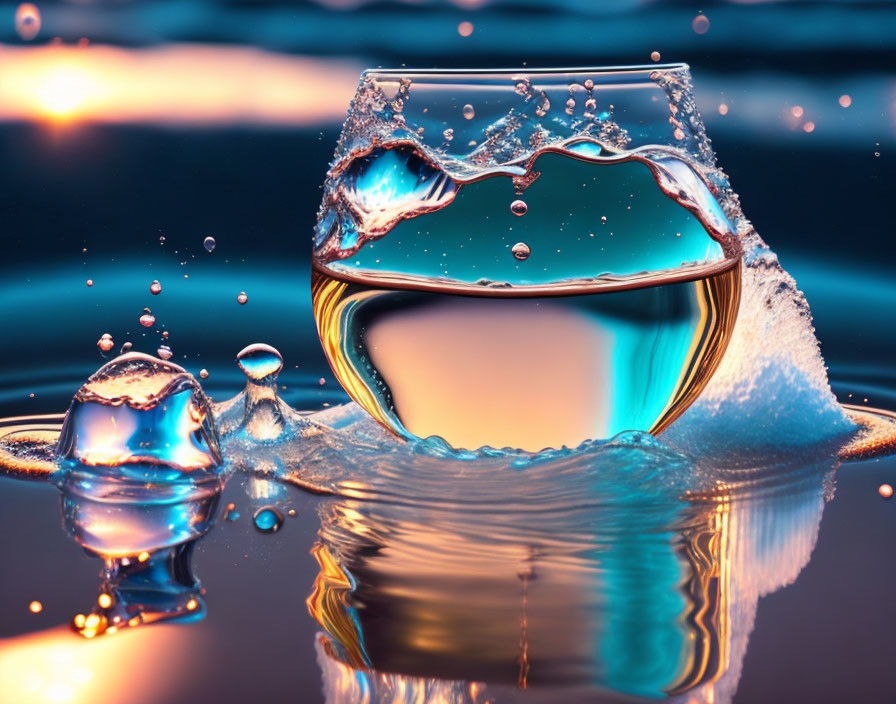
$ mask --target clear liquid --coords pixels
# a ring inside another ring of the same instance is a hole
[[[699,393],[719,363],[734,324],[740,291],[740,266],[737,262],[720,270],[711,267],[692,281],[665,283],[662,279],[633,288],[608,292],[596,285],[575,290],[568,285],[503,289],[440,286],[410,278],[390,285],[350,280],[316,268],[312,283],[315,317],[326,354],[340,383],[374,418],[404,437],[440,436],[455,447],[512,447],[535,451],[546,447],[575,446],[586,439],[609,437],[629,428],[660,432],[674,420]]]

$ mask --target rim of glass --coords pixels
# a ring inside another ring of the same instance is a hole
[[[415,76],[434,77],[472,76],[479,77],[511,77],[523,75],[534,75],[589,76],[628,73],[647,73],[658,70],[690,70],[689,64],[683,62],[616,66],[578,67],[535,67],[495,68],[370,68],[363,71],[362,76],[376,78],[406,78]]]

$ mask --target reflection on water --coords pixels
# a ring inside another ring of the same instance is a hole
[[[691,701],[729,701],[735,691],[759,597],[792,582],[810,557],[836,459],[790,469],[786,485],[717,486],[703,493],[677,497],[617,485],[585,467],[572,493],[581,492],[586,509],[537,503],[521,514],[497,502],[488,510],[459,503],[407,503],[337,499],[322,505],[320,543],[312,550],[321,567],[308,607],[327,634],[318,642],[328,702],[379,701],[450,702],[475,701],[474,691],[533,689],[533,695],[561,690],[598,690],[622,696],[657,697],[690,693]],[[608,495],[613,499],[595,506],[588,498]],[[512,496],[512,480],[504,476],[502,488]],[[522,485],[529,480],[523,472],[514,480]]]

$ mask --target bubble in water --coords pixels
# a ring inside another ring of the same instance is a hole
[[[208,370],[204,368],[202,368],[199,373],[200,378],[204,379],[208,379],[209,374]]]
[[[707,33],[710,27],[710,22],[706,15],[702,14],[699,14],[693,19],[692,24],[693,31],[701,35]]]
[[[209,253],[213,252],[216,246],[216,241],[213,237],[209,236],[205,238],[203,243],[205,248]]]
[[[470,120],[475,116],[475,110],[471,104],[465,104],[462,109],[462,113],[465,119]]]
[[[108,352],[113,348],[114,344],[112,337],[109,333],[104,333],[101,337],[97,343],[97,347],[103,352]]]
[[[589,78],[585,80],[583,84],[586,90],[592,90],[594,86],[594,84],[593,80]]]
[[[443,136],[446,141],[452,141],[454,136],[454,132],[452,128],[448,128],[443,131]]]
[[[850,95],[844,94],[839,97],[838,101],[841,107],[846,108],[850,107],[852,103],[852,99]]]
[[[324,378],[320,378],[318,383],[319,383],[320,386],[324,386],[326,384],[326,380]]]
[[[86,282],[87,287],[92,287],[94,282],[93,281],[92,279],[87,279]]]
[[[154,280],[150,285],[150,291],[153,295],[157,295],[161,293],[162,287],[158,280]]]
[[[248,297],[246,293],[244,292],[240,292],[237,297],[237,300],[240,305],[244,305],[248,302]]]
[[[879,493],[882,498],[888,499],[892,497],[894,493],[894,490],[892,486],[888,484],[882,484],[879,488]]]
[[[167,360],[172,359],[173,353],[170,347],[166,345],[161,345],[157,350],[157,356],[163,360]]]
[[[473,33],[474,27],[473,23],[467,21],[463,21],[459,23],[457,30],[458,34],[462,37],[468,37]]]
[[[31,3],[23,3],[18,6],[15,15],[15,25],[16,31],[23,40],[28,41],[34,39],[38,34],[41,28],[41,16],[37,7]]]
[[[281,528],[284,521],[284,516],[278,509],[272,506],[265,506],[258,509],[253,516],[253,523],[256,529],[262,533],[275,533]]]
[[[269,383],[275,381],[283,367],[283,360],[281,354],[272,346],[261,343],[255,343],[246,347],[238,353],[237,358],[238,365],[250,380],[257,383]]]
[[[527,205],[524,200],[517,199],[511,203],[510,207],[511,211],[514,215],[521,216],[525,215],[528,209]]]
[[[527,260],[531,253],[530,247],[527,244],[522,242],[518,242],[512,247],[511,251],[513,255],[517,260],[522,261]]]
[[[660,61],[661,57],[661,55],[659,51],[653,51],[650,56],[653,61],[656,62]]]
[[[148,328],[152,326],[156,321],[155,317],[148,308],[144,308],[144,312],[139,319],[139,323],[144,327]]]
[[[600,217],[600,220],[603,225],[606,225],[607,223],[607,215],[606,217],[605,215]]]

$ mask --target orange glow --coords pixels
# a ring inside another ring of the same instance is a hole
[[[29,41],[35,38],[39,33],[41,26],[41,16],[38,8],[33,3],[23,3],[18,6],[15,15],[15,23],[16,31],[23,40]]]
[[[841,107],[846,108],[850,107],[852,103],[851,95],[845,94],[840,96],[838,101]]]
[[[160,626],[146,631],[121,633],[118,638],[85,640],[77,637],[66,627],[0,640],[0,704],[24,703],[111,704],[122,701],[122,692],[127,692],[127,701],[136,704],[175,700],[178,686],[189,669],[189,651],[196,643],[196,631]]]
[[[815,123],[811,121],[808,121],[803,124],[803,129],[806,133],[810,133],[814,131],[815,129]]]
[[[43,610],[43,606],[40,601],[34,600],[29,605],[29,611],[32,613],[39,613]]]
[[[40,120],[56,122],[80,121],[110,123],[307,125],[342,120],[357,83],[360,67],[345,61],[288,56],[251,48],[176,44],[150,49],[130,49],[82,44],[78,46],[4,47],[0,55],[0,120]]]
[[[112,597],[109,594],[103,593],[98,596],[98,605],[102,608],[108,608],[112,605],[113,601]]]
[[[804,112],[803,108],[798,105],[792,107],[790,111],[792,116],[798,118],[803,116]]]
[[[879,493],[882,498],[888,499],[892,497],[894,493],[894,490],[892,486],[888,484],[882,484],[879,488]]]
[[[457,30],[459,35],[462,37],[469,37],[474,30],[474,26],[470,21],[464,21],[459,24]]]
[[[727,104],[723,103],[721,103],[718,108],[719,113],[722,115],[727,115],[729,111],[729,108]]]

